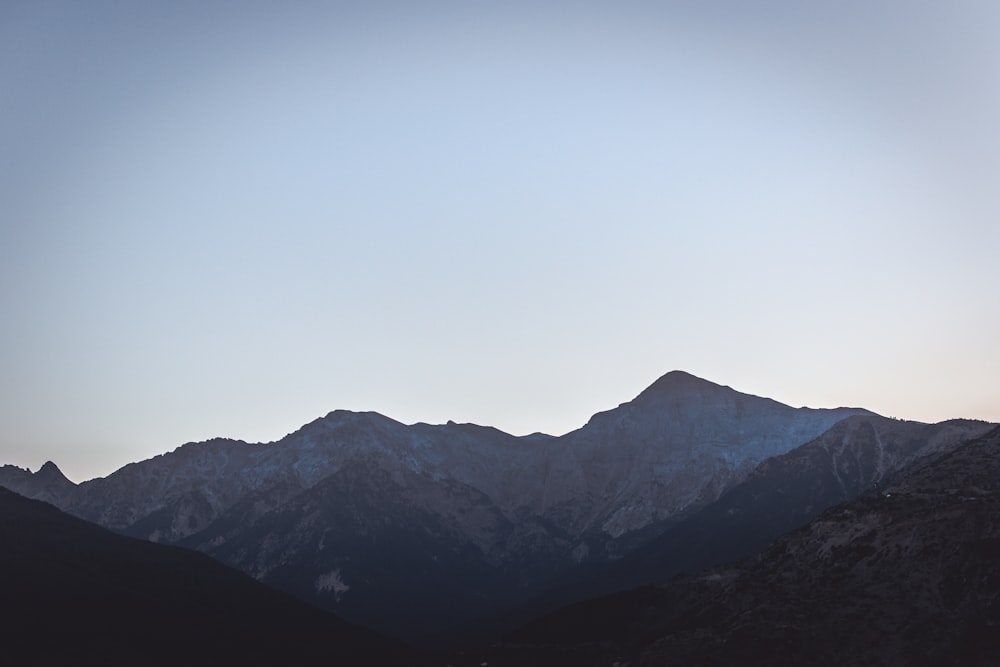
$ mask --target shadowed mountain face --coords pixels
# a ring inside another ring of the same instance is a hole
[[[618,560],[572,571],[541,595],[485,622],[475,622],[461,628],[457,635],[485,637],[496,636],[516,627],[527,620],[574,602],[665,580],[679,573],[696,571],[756,554],[780,536],[809,522],[825,509],[885,486],[896,476],[918,462],[993,429],[994,425],[978,421],[956,420],[933,425],[862,415],[845,419],[814,440],[783,455],[769,458],[714,502],[668,526],[650,540]]]
[[[765,398],[743,394],[676,370],[662,377],[631,402],[593,416],[586,426],[552,443],[544,501],[547,507],[564,515],[573,532],[621,539],[664,521],[670,521],[712,501],[766,459],[784,453],[812,439],[849,415],[871,413],[856,409],[816,410],[790,407]],[[588,546],[601,548],[600,542]]]
[[[468,664],[513,665],[598,665],[622,661],[647,666],[808,664],[813,665],[1000,665],[1000,428],[948,449],[855,500],[829,509],[804,527],[785,536],[754,558],[675,579],[659,588],[648,587],[574,605],[521,629],[504,644],[467,656]]]
[[[63,513],[49,505],[0,489],[0,590],[3,594],[2,655],[9,665],[99,664],[104,665],[241,665],[414,664],[414,655],[405,647],[348,624],[331,615],[263,585],[196,552],[127,538]]]
[[[45,497],[71,513],[132,536],[195,547],[260,579],[374,628],[411,638],[536,595],[582,563],[600,563],[623,555],[741,482],[759,463],[812,440],[844,418],[867,411],[797,409],[714,384],[678,371],[665,375],[631,402],[594,416],[585,427],[561,437],[516,437],[478,425],[404,425],[374,413],[333,412],[274,443],[258,446],[224,439],[186,445],[170,453],[125,467],[104,479],[40,487],[36,476],[8,467],[0,469],[0,483],[27,495]]]
[[[778,537],[810,521],[827,508],[885,486],[914,463],[989,431],[994,426],[981,422],[955,420],[932,425],[894,420],[876,416],[858,416],[845,419],[816,439],[785,454],[766,460],[755,469],[748,478],[725,493],[718,500],[680,522],[649,543],[615,564],[602,592],[621,590],[648,583],[659,583],[680,572],[698,570],[711,565],[732,561],[757,553]]]
[[[27,470],[8,465],[0,467],[0,486],[30,498],[40,500],[58,506],[65,506],[73,503],[77,497],[77,485],[68,479],[63,474],[53,462],[48,461],[34,474]]]

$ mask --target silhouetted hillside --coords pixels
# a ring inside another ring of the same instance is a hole
[[[407,647],[359,628],[264,585],[201,554],[124,537],[65,514],[46,503],[27,499],[0,487],[0,596],[3,606],[3,620],[0,624],[0,654],[9,665],[335,665],[395,665],[416,663]]]

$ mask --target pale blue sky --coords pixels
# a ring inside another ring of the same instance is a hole
[[[404,422],[474,421],[514,432],[565,432],[637,393],[672,368],[798,406],[862,405],[883,414],[928,421],[965,416],[1000,421],[1000,261],[1000,6],[990,2],[708,2],[207,3],[5,2],[0,17],[0,461],[34,468],[51,458],[78,482],[189,442],[219,435],[268,442],[333,409],[375,410]]]

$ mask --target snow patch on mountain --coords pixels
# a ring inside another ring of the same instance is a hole
[[[343,594],[350,590],[350,586],[345,583],[342,577],[339,569],[333,569],[317,577],[315,581],[315,588],[317,593],[323,593],[332,592],[337,602],[339,602]]]

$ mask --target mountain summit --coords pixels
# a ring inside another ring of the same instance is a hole
[[[617,538],[659,522],[670,520],[717,498],[726,489],[742,480],[757,464],[770,457],[782,454],[812,439],[848,416],[872,413],[856,408],[817,409],[795,408],[707,381],[680,370],[662,376],[633,400],[593,416],[586,426],[561,438],[563,459],[589,463],[589,481],[599,483],[588,492],[621,499],[608,515],[580,518],[590,529],[598,520],[601,531]]]
[[[665,392],[672,392],[687,389],[700,388],[729,389],[729,388],[680,370],[673,370],[664,374],[639,394],[638,398]]]
[[[0,466],[0,486],[4,487],[26,497],[44,501],[61,507],[71,504],[75,501],[77,485],[67,478],[53,461],[48,461],[33,474],[29,470],[10,465]]]
[[[47,460],[35,474],[35,476],[38,480],[50,483],[62,485],[74,485],[62,472],[55,463]]]

